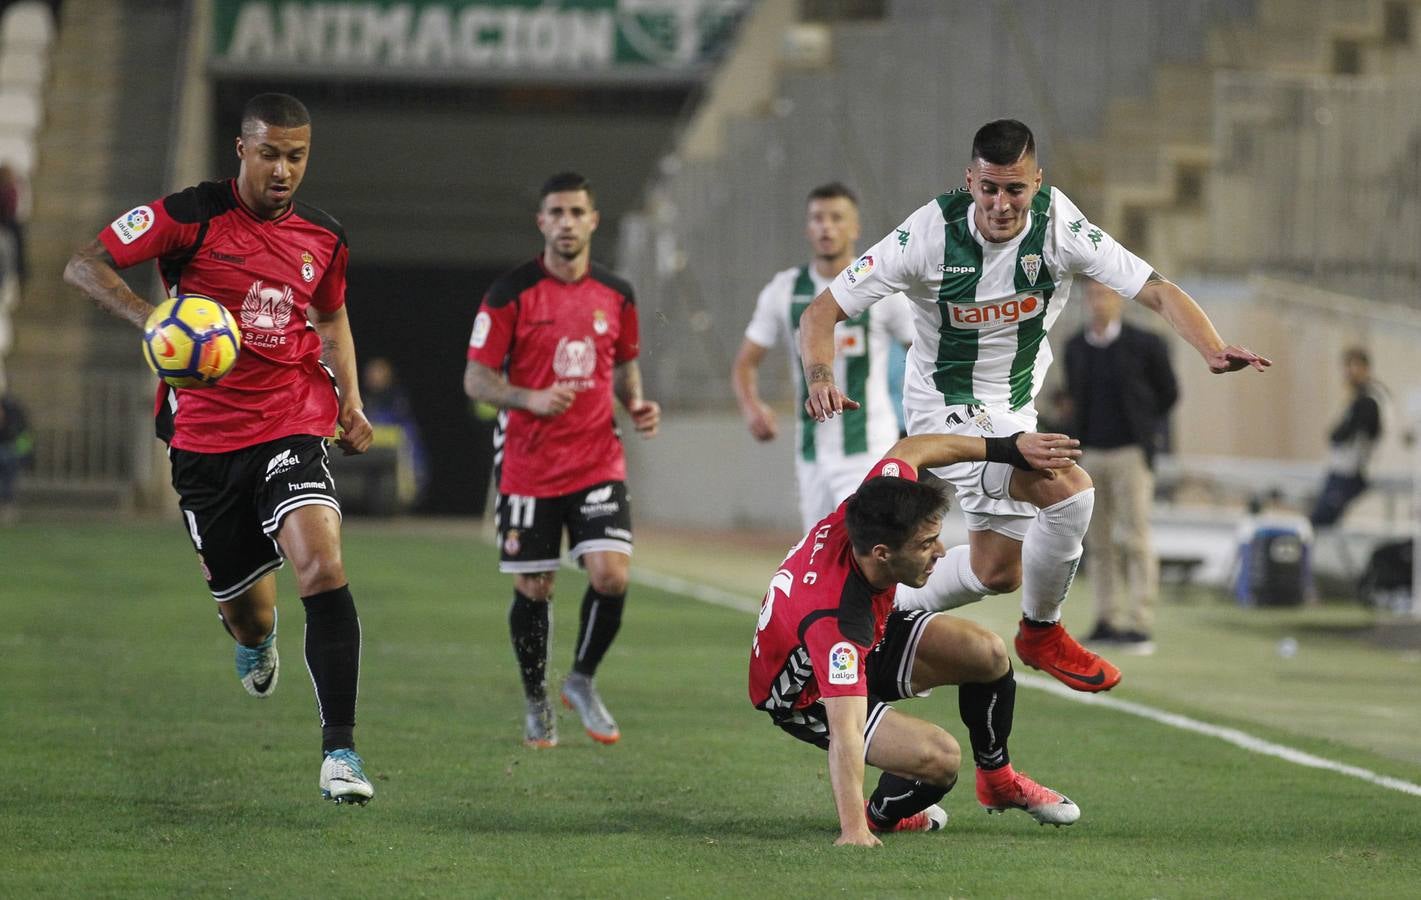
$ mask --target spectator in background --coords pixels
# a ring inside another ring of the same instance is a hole
[[[15,524],[18,515],[15,503],[15,489],[20,467],[32,453],[33,443],[24,409],[14,397],[8,394],[0,394],[0,526]]]
[[[1346,509],[1367,487],[1367,469],[1382,432],[1382,409],[1386,391],[1372,378],[1369,354],[1361,347],[1350,347],[1343,354],[1344,378],[1353,396],[1342,417],[1329,434],[1330,453],[1325,481],[1310,517],[1313,527],[1333,526],[1340,520]]]
[[[22,283],[26,277],[24,226],[21,220],[21,196],[22,188],[20,177],[9,163],[0,163],[0,232],[11,235],[13,242],[13,253],[16,272]]]
[[[407,395],[396,379],[393,367],[388,358],[376,357],[366,362],[362,371],[362,393],[367,417],[373,426],[393,426],[400,430],[412,469],[417,490],[423,492],[428,476],[427,458],[416,419]]]
[[[1161,441],[1163,422],[1179,396],[1164,340],[1152,333],[1122,322],[1123,297],[1100,283],[1085,281],[1089,324],[1068,342],[1065,354],[1066,383],[1076,423],[1071,435],[1079,439],[1096,488],[1095,510],[1085,541],[1095,595],[1097,621],[1086,642],[1118,644],[1126,652],[1149,654],[1154,648],[1150,635],[1154,602],[1158,587],[1158,563],[1152,547],[1149,516],[1153,493],[1152,461]],[[1121,574],[1126,595],[1123,605],[1120,598]]]

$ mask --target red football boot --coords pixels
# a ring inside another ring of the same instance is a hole
[[[1015,648],[1022,662],[1031,667],[1045,672],[1075,690],[1085,692],[1098,692],[1110,690],[1119,683],[1121,676],[1119,669],[1098,655],[1088,650],[1075,640],[1059,622],[1045,627],[1029,623],[1023,618],[1015,640]]]

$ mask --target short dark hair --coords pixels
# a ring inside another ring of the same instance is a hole
[[[575,171],[565,171],[553,175],[546,179],[541,188],[539,196],[539,205],[550,194],[559,192],[578,191],[586,191],[590,203],[595,207],[596,200],[594,191],[590,180]]]
[[[948,507],[948,499],[940,481],[923,482],[897,477],[879,476],[868,480],[848,499],[845,510],[848,532],[854,552],[868,554],[874,546],[882,544],[896,550],[904,546],[926,520],[942,517]]]
[[[806,202],[811,202],[815,200],[842,198],[849,200],[855,207],[859,206],[859,201],[856,195],[849,187],[838,181],[834,181],[814,187],[809,193]]]
[[[301,101],[290,95],[278,93],[263,93],[252,97],[244,105],[241,122],[241,130],[244,135],[255,130],[255,122],[261,122],[271,126],[286,128],[295,128],[311,124],[310,113]]]
[[[1034,137],[1028,126],[1015,119],[1000,119],[988,123],[979,129],[973,139],[971,159],[997,165],[1009,165],[1016,162],[1025,155],[1035,155]]]

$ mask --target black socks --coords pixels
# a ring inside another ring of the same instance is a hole
[[[882,772],[877,787],[868,802],[867,813],[870,822],[881,830],[888,830],[899,821],[923,810],[942,799],[951,790],[952,786],[943,787],[905,778],[888,772]]]
[[[620,628],[626,595],[608,595],[597,592],[589,585],[584,595],[581,608],[579,630],[573,666],[573,671],[590,677],[595,675],[597,668]]]
[[[306,619],[304,646],[306,662],[314,685],[322,727],[322,747],[324,753],[343,748],[355,749],[353,742],[361,644],[361,630],[354,602],[349,587],[345,586],[302,598]]]
[[[1010,762],[1006,744],[1012,728],[1016,685],[1013,672],[1009,669],[1006,675],[991,683],[966,683],[959,686],[959,709],[961,720],[968,729],[975,763],[978,769],[989,770],[1001,768]]]
[[[514,598],[509,611],[509,627],[512,644],[522,678],[525,696],[531,700],[541,700],[546,698],[546,670],[550,624],[550,601],[535,601],[515,589]]]

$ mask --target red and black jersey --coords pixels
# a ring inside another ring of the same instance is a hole
[[[243,345],[235,367],[216,385],[194,389],[172,389],[161,383],[155,407],[160,435],[175,448],[198,452],[227,452],[293,434],[333,435],[339,405],[330,374],[320,365],[321,341],[306,315],[310,307],[329,313],[345,304],[347,245],[340,223],[322,211],[298,202],[276,219],[263,219],[242,204],[233,181],[204,183],[128,211],[99,234],[99,239],[120,269],[156,258],[168,294],[201,294],[221,302],[240,324]]]
[[[749,667],[749,694],[752,704],[778,717],[812,705],[824,697],[867,696],[866,655],[882,639],[896,593],[896,584],[878,592],[866,581],[853,556],[845,521],[845,506],[842,502],[835,511],[823,519],[793,548],[772,579],[760,611]],[[914,468],[898,459],[882,459],[869,471],[864,481],[882,475],[918,480]]]
[[[639,329],[632,288],[627,282],[594,263],[584,277],[570,284],[549,273],[539,258],[500,277],[489,289],[476,316],[468,350],[468,360],[505,373],[510,385],[537,390],[565,384],[578,392],[570,408],[560,416],[540,417],[521,409],[507,410],[500,420],[503,443],[499,492],[534,497],[562,496],[600,482],[625,480],[625,459],[613,416],[613,367],[638,357]]]

